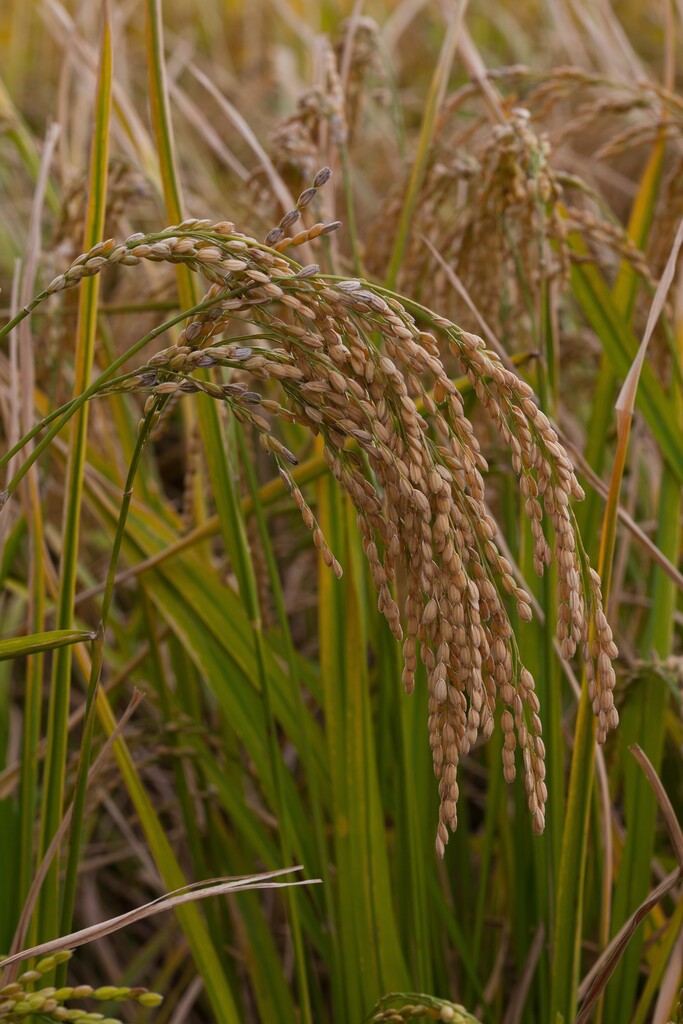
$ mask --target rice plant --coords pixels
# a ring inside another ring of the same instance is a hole
[[[298,5],[142,4],[139,13],[115,0],[76,9],[52,0],[41,8],[10,3],[0,15],[0,137],[2,504],[3,635],[0,639],[0,1019],[333,1022],[431,1020],[496,1022],[678,1021],[682,956],[681,701],[678,625],[680,490],[683,474],[679,293],[681,104],[675,62],[676,17],[643,5],[660,35],[642,32],[643,12],[554,5],[495,12],[487,5]]]

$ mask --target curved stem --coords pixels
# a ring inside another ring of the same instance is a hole
[[[0,341],[6,336],[17,326],[42,302],[52,294],[46,289],[33,298],[30,303],[22,308],[4,327],[0,329]]]
[[[0,508],[12,494],[33,464],[75,413],[107,383],[112,374],[128,360],[153,340],[180,322],[219,303],[225,299],[225,295],[221,294],[187,309],[175,317],[156,327],[115,360],[88,388],[64,407],[65,410],[54,425],[37,445],[8,484],[6,489],[0,497]],[[30,432],[20,443],[21,447],[59,414],[54,413]],[[11,456],[10,452],[4,458],[4,462]]]
[[[55,419],[71,410],[74,403],[77,399],[71,399],[53,411],[36,424],[10,449],[4,455],[0,456],[0,468],[4,466],[30,442],[35,436],[52,423]],[[110,381],[107,387],[111,388],[123,383],[132,377],[138,375],[139,370],[135,370],[119,376]]]

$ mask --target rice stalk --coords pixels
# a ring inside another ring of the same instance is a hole
[[[431,993],[467,1007],[486,1024],[547,1021],[559,990],[582,999],[605,944],[666,865],[667,848],[647,817],[650,798],[625,753],[626,737],[640,737],[675,797],[681,735],[676,590],[678,487],[683,476],[676,396],[681,379],[672,314],[667,307],[642,376],[622,508],[609,616],[621,650],[619,685],[612,691],[624,727],[604,750],[599,791],[589,776],[595,715],[583,696],[570,797],[582,806],[566,825],[577,856],[560,871],[568,747],[576,712],[573,689],[585,646],[566,581],[577,572],[590,636],[597,617],[590,567],[577,540],[574,563],[560,572],[566,545],[543,507],[564,489],[571,499],[566,519],[595,562],[604,485],[597,477],[614,453],[611,413],[615,382],[626,375],[680,218],[681,97],[658,83],[659,20],[646,8],[620,12],[639,59],[613,23],[585,7],[566,17],[557,7],[469,12],[436,117],[424,100],[444,36],[443,13],[417,1],[353,16],[337,30],[338,11],[324,4],[315,15],[331,39],[317,37],[287,3],[186,8],[170,0],[164,5],[167,57],[159,31],[147,57],[150,87],[145,87],[143,41],[132,7],[114,3],[117,74],[105,236],[146,246],[189,237],[192,267],[171,251],[128,268],[105,264],[94,373],[70,398],[74,287],[41,296],[31,320],[40,353],[24,438],[6,442],[7,540],[0,565],[6,650],[65,640],[53,617],[53,560],[62,548],[53,508],[63,494],[68,424],[90,408],[73,636],[93,634],[140,416],[157,419],[138,472],[122,540],[101,680],[114,708],[128,683],[148,683],[149,697],[101,785],[106,797],[87,821],[80,853],[78,913],[87,919],[94,902],[131,902],[162,879],[240,873],[284,863],[279,841],[288,832],[294,857],[326,880],[325,890],[297,895],[312,1018],[357,1024],[382,991],[413,990],[375,1010],[392,1019]],[[158,1019],[294,1019],[300,999],[285,895],[215,903],[160,930],[140,929],[134,954],[123,936],[93,954],[132,987],[144,971],[167,997]],[[64,133],[42,226],[47,243],[39,280],[60,279],[79,251],[87,183],[69,176],[85,141],[83,88],[95,82],[97,50],[85,41],[95,25],[87,6],[72,19],[56,0],[48,1],[27,61],[8,61],[9,104],[0,89],[4,277],[19,246],[40,157],[34,126],[55,109]],[[672,1016],[679,914],[668,898],[651,912],[606,990],[606,1020]],[[0,688],[1,934],[14,930],[18,765],[9,714],[24,713],[21,673],[5,660]],[[29,542],[22,481],[39,480],[45,527],[46,625],[26,625]],[[581,508],[543,429],[533,433],[525,399],[544,414],[591,492]],[[533,787],[540,841],[519,820],[532,793],[503,785],[501,758]],[[325,162],[343,172],[338,194],[321,204],[306,186]],[[444,861],[432,858],[432,826],[447,833],[454,793],[458,835]],[[542,724],[546,766],[526,771],[517,700],[529,748],[537,755],[534,713]],[[79,708],[73,707],[65,772],[67,797],[74,791]],[[178,206],[161,213],[159,168],[173,163]],[[402,220],[410,220],[392,291],[369,282],[385,280]],[[2,356],[0,403],[11,406],[15,380]],[[87,680],[91,667],[86,643],[75,643],[75,669]],[[329,243],[339,201],[351,235]],[[540,397],[502,377],[491,350]],[[154,107],[156,151],[143,125],[149,92]],[[671,14],[664,29],[670,78],[675,36]],[[177,301],[176,270],[197,295]],[[240,228],[214,232],[227,206]],[[20,352],[25,343],[9,324],[0,333]],[[97,713],[111,727],[111,708],[98,692]],[[437,359],[463,404],[429,365]],[[536,682],[530,698],[520,683],[527,670]],[[397,700],[401,673],[414,696]],[[7,13],[0,15],[0,47],[7,41]],[[27,9],[11,21],[34,27]],[[186,210],[204,221],[180,227]],[[431,492],[433,470],[448,486]],[[159,30],[161,5],[147,5]],[[261,242],[272,222],[283,233]]]
[[[401,300],[361,281],[326,279],[315,266],[301,267],[278,251],[236,231],[233,224],[192,220],[149,236],[133,236],[124,243],[101,242],[50,283],[44,294],[53,294],[116,264],[137,265],[143,260],[178,262],[213,282],[204,302],[216,303],[185,326],[176,345],[158,352],[119,388],[146,393],[153,424],[162,417],[158,400],[198,392],[226,404],[238,421],[250,424],[277,466],[326,564],[339,576],[342,570],[287,467],[297,460],[273,433],[266,415],[297,423],[322,436],[326,462],[354,504],[381,610],[397,639],[404,640],[404,686],[411,692],[418,650],[427,669],[430,698],[429,736],[441,799],[436,851],[442,856],[449,832],[457,827],[457,763],[479,736],[491,736],[497,697],[507,707],[502,716],[504,776],[511,782],[515,776],[514,750],[519,743],[534,831],[543,832],[546,794],[542,728],[533,679],[521,663],[503,594],[508,594],[522,620],[531,619],[530,601],[495,543],[497,527],[487,508],[484,479],[485,462],[457,389],[442,364],[440,344],[456,357],[501,440],[509,447],[534,539],[534,568],[541,575],[553,556],[539,523],[544,511],[553,525],[559,578],[558,638],[565,658],[579,650],[584,658],[601,743],[618,719],[612,696],[616,649],[603,612],[599,581],[582,549],[569,499],[584,496],[552,426],[533,401],[532,391],[476,336],[424,309],[419,312],[435,333],[423,331]],[[266,399],[240,382],[220,385],[196,375],[205,367],[225,367],[264,382],[278,381],[286,404]],[[213,341],[229,323],[247,319],[267,344],[242,346]],[[406,638],[390,585],[397,572],[405,593]],[[295,235],[287,247],[307,241],[339,226],[318,224]],[[346,446],[348,438],[356,441],[373,471],[370,478]],[[414,403],[427,381],[433,398],[425,396],[423,416]],[[328,178],[325,171],[314,180],[314,190]],[[588,642],[590,623],[595,630],[595,647]]]
[[[67,726],[71,678],[72,650],[68,645],[58,649],[53,665],[48,716],[48,735],[42,798],[39,858],[44,856],[62,817],[64,804],[65,770],[68,731]],[[107,183],[112,70],[111,14],[107,2],[102,6],[101,61],[94,111],[94,128],[91,149],[89,192],[84,242],[90,248],[103,233]],[[57,620],[57,629],[72,628],[79,540],[82,485],[85,461],[88,411],[84,406],[75,413],[71,431],[65,503],[64,528]],[[85,282],[80,294],[77,335],[75,393],[83,392],[91,375],[94,358],[99,279],[95,277]],[[37,933],[42,938],[52,938],[59,926],[60,893],[58,860],[56,857],[44,883],[37,911]],[[64,911],[67,927],[70,921],[71,907],[67,901]]]

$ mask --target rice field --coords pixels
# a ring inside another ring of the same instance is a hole
[[[264,0],[237,2],[8,0],[0,11],[0,793],[0,1020],[148,1024],[398,1024],[416,1019],[471,1024],[683,1024],[683,664],[680,644],[683,312],[679,252],[683,242],[681,6],[556,0],[521,3]]]

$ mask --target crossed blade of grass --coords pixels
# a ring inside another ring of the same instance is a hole
[[[320,879],[304,879],[297,881],[276,882],[272,881],[279,876],[301,871],[303,867],[299,866],[270,871],[238,879],[217,879],[206,882],[191,883],[176,891],[167,893],[144,905],[113,918],[52,940],[47,941],[17,952],[0,960],[0,970],[4,970],[20,962],[37,957],[43,957],[75,948],[117,931],[143,919],[163,913],[185,904],[203,900],[220,895],[262,888],[279,888],[291,886],[318,884]]]
[[[67,964],[73,949],[111,934],[147,918],[199,901],[239,893],[310,885],[320,881],[312,879],[276,881],[277,877],[302,870],[301,865],[292,868],[270,871],[235,879],[214,879],[207,883],[193,883],[116,917],[20,951],[0,960],[0,972],[8,979],[12,968],[29,959],[41,958],[33,969],[2,985],[0,995],[0,1019],[10,1022],[25,1020],[29,1012],[47,1021],[80,1020],[79,1010],[64,1008],[65,1001],[93,998],[101,1002],[132,1000],[145,1007],[158,1007],[163,997],[140,987],[82,985],[77,987],[51,986],[35,991],[35,985],[42,977]],[[83,1020],[103,1019],[101,1013],[98,1017],[82,1012]],[[119,1024],[108,1017],[109,1024]],[[58,844],[52,843],[52,854]]]

